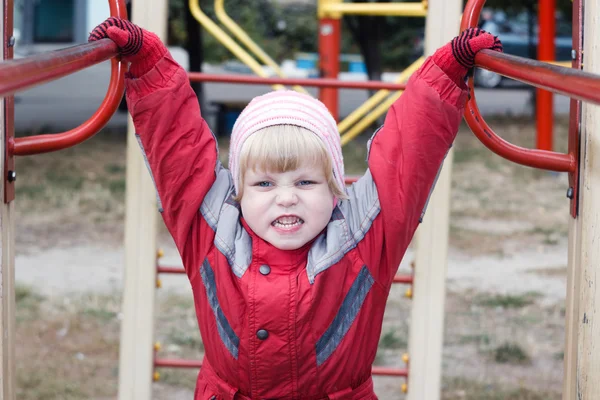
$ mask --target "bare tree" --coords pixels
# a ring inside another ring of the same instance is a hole
[[[345,15],[343,20],[360,50],[364,60],[368,76],[370,80],[381,80],[382,69],[381,42],[383,38],[383,34],[386,30],[387,20],[379,16],[363,16]],[[388,1],[382,1],[370,0],[367,2],[390,2]]]

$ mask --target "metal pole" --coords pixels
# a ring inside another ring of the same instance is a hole
[[[341,18],[341,14],[324,14],[321,9],[324,4],[340,3],[340,0],[320,0],[319,5],[319,74],[321,78],[338,79],[339,69]],[[319,98],[329,110],[337,122],[339,118],[338,95],[338,90],[334,88],[322,88],[319,93]]]
[[[192,72],[188,72],[189,79],[194,82],[216,82],[233,84],[272,85],[276,84],[314,87],[327,88],[363,89],[376,90],[404,90],[406,86],[405,84],[383,82],[381,81],[343,81],[336,79],[329,79],[321,78],[317,79],[309,78],[266,78],[246,75],[232,74],[215,74]]]
[[[551,61],[555,60],[555,45],[554,41],[555,33],[555,0],[539,0],[538,5],[538,19],[539,23],[538,44],[538,60],[547,61]],[[553,94],[547,90],[536,89],[536,110],[537,132],[537,149],[551,151],[553,147]]]

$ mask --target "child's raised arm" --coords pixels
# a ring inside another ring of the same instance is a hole
[[[356,185],[356,195],[370,198],[371,205],[380,209],[363,241],[359,242],[358,248],[377,280],[385,285],[389,285],[414,234],[442,163],[456,136],[463,113],[467,95],[465,78],[469,69],[473,67],[475,54],[482,49],[503,50],[500,41],[492,35],[478,29],[469,29],[435,52],[411,78],[404,93],[392,106],[387,114],[384,125],[373,137],[370,143],[368,160],[369,170],[366,177]]]
[[[186,71],[175,62],[162,42],[156,35],[128,21],[112,17],[108,19],[93,30],[90,36],[90,41],[109,37],[118,45],[124,61],[131,63],[126,79],[126,91],[128,108],[133,118],[137,136],[151,171],[157,190],[164,220],[181,253],[189,240],[194,221],[199,222],[199,210],[203,199],[215,180],[218,154],[216,142],[201,114],[196,96],[190,85]]]

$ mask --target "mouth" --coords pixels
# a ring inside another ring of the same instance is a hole
[[[282,216],[278,218],[271,223],[271,226],[281,230],[293,230],[299,228],[303,223],[304,225],[304,220],[296,216]]]

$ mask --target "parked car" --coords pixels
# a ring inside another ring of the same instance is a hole
[[[480,26],[484,30],[499,37],[502,42],[504,53],[527,58],[537,58],[530,55],[531,54],[537,55],[538,35],[539,27],[535,19],[531,45],[528,30],[527,15],[523,13],[508,19],[505,14],[501,12],[484,12]],[[567,61],[571,59],[572,43],[571,28],[571,24],[561,18],[557,18],[556,24],[555,49],[555,61]],[[490,88],[494,88],[500,86],[506,78],[493,72],[481,69],[476,69],[474,75],[476,85],[481,87]],[[530,45],[532,48],[530,53]]]

